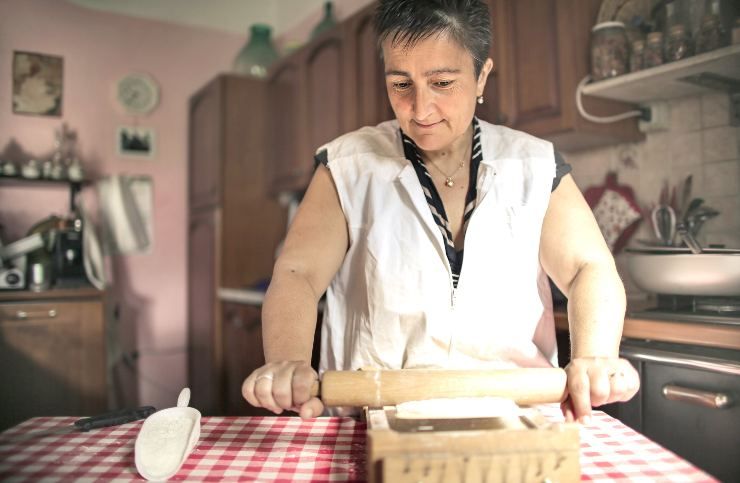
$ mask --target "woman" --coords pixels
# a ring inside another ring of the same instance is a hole
[[[632,365],[617,356],[625,308],[624,290],[611,257],[588,206],[550,143],[473,117],[494,63],[488,56],[491,34],[488,10],[481,0],[381,0],[376,15],[376,30],[385,65],[387,91],[396,120],[347,134],[318,149],[320,162],[286,238],[263,306],[263,330],[266,365],[252,372],[241,388],[248,402],[279,413],[290,408],[306,419],[324,412],[321,400],[309,396],[309,388],[318,376],[310,365],[318,299],[326,292],[320,370],[374,368],[491,368],[551,366],[557,363],[551,298],[546,275],[568,296],[572,359],[567,368],[569,399],[562,407],[567,419],[587,420],[592,406],[630,399],[640,384]]]

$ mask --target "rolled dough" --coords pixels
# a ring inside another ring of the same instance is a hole
[[[412,401],[401,403],[396,406],[396,418],[407,419],[449,419],[503,417],[517,417],[520,413],[520,408],[513,400],[496,397],[479,397],[475,398],[447,398]]]

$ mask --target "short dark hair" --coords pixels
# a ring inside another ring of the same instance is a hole
[[[490,17],[486,3],[481,0],[380,0],[375,13],[375,29],[379,46],[390,36],[392,45],[403,44],[407,47],[412,47],[418,42],[426,39],[433,35],[443,33],[447,34],[469,52],[473,59],[476,78],[480,74],[483,65],[488,56],[492,38]]]

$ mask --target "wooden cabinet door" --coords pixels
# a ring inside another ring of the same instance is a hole
[[[337,137],[343,133],[345,124],[342,102],[343,78],[347,68],[343,54],[343,40],[340,29],[334,29],[319,37],[307,50],[304,59],[304,80],[303,84],[305,88],[304,101],[306,108],[306,128],[308,132],[308,152],[298,154],[308,159],[309,172],[312,172],[314,154],[316,149]]]
[[[222,168],[222,83],[216,79],[191,98],[189,120],[189,203],[191,208],[218,205],[221,188]]]
[[[347,67],[342,79],[345,95],[344,107],[346,126],[345,131],[355,130],[363,126],[373,125],[395,118],[388,99],[385,84],[384,66],[377,45],[373,22],[375,4],[373,4],[359,12],[349,19],[343,25],[343,37],[345,44],[345,63]]]
[[[188,237],[188,260],[189,264],[188,285],[188,337],[189,341],[188,376],[192,397],[191,406],[196,407],[205,415],[221,414],[222,371],[221,362],[222,355],[220,313],[220,307],[216,299],[217,281],[220,275],[219,257],[221,212],[216,209],[197,212],[191,212]]]
[[[271,192],[276,193],[287,191],[300,191],[306,188],[314,172],[314,154],[320,146],[346,132],[349,124],[344,99],[346,73],[349,68],[341,29],[336,28],[322,34],[302,50],[283,60],[275,67],[270,78],[272,111],[277,114],[269,122],[274,126],[271,130],[276,137],[272,144]]]
[[[261,307],[241,304],[224,302],[222,306],[225,385],[226,400],[225,415],[233,416],[254,415],[275,415],[268,410],[251,406],[243,397],[241,391],[242,383],[251,372],[263,365],[264,361],[262,342]]]
[[[298,55],[294,55],[281,62],[270,79],[268,93],[271,109],[268,115],[267,121],[270,127],[267,137],[269,141],[269,151],[266,155],[270,161],[267,172],[271,192],[276,193],[294,189],[306,180],[307,172],[310,167],[310,159],[305,159],[301,153],[306,151],[304,111],[301,101],[301,93],[302,71]]]
[[[102,301],[35,301],[0,304],[0,385],[3,389],[0,417],[0,431],[31,417],[42,416],[79,416],[96,414],[106,410],[106,368],[105,335]]]
[[[638,130],[636,118],[609,124],[599,124],[587,121],[577,112],[575,97],[577,85],[589,72],[590,30],[596,19],[601,0],[489,0],[494,34],[491,55],[494,61],[494,70],[484,95],[488,105],[479,110],[481,117],[487,121],[507,126],[552,141],[559,150],[568,151],[624,142],[634,142],[645,138]],[[630,105],[585,97],[584,102],[587,111],[597,115],[609,115],[633,109]]]
[[[562,101],[559,89],[559,62],[558,51],[559,39],[557,27],[557,0],[496,0],[493,7],[495,26],[494,48],[498,58],[498,68],[495,76],[499,83],[499,100],[502,117],[498,120],[516,129],[526,130],[548,119],[550,124],[559,122],[562,111]]]

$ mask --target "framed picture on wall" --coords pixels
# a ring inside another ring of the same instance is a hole
[[[18,51],[14,51],[13,60],[13,93],[12,97],[13,113],[58,117],[62,115],[63,74],[63,58],[44,54]]]
[[[143,158],[153,158],[155,150],[155,133],[152,128],[133,126],[120,126],[117,131],[117,151],[120,156],[131,156]]]

